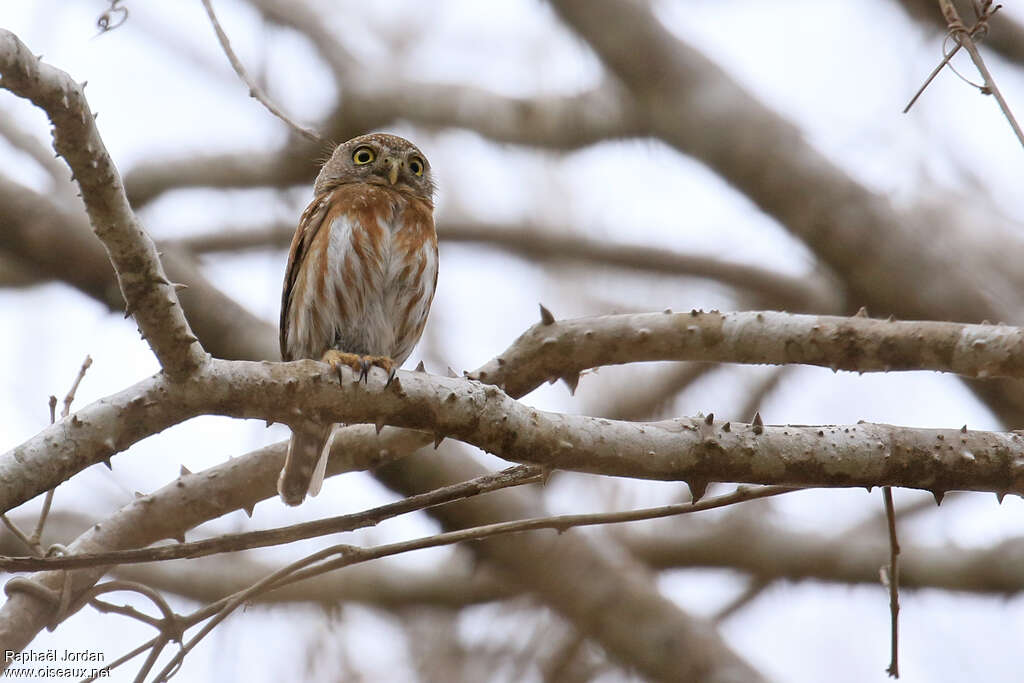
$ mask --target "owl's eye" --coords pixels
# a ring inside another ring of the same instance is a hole
[[[353,160],[356,165],[364,165],[372,162],[375,158],[375,154],[371,148],[363,146],[356,149],[352,157]]]
[[[422,176],[424,169],[424,163],[422,159],[417,156],[412,156],[409,161],[409,167],[412,172],[417,176]]]

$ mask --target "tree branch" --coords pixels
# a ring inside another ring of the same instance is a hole
[[[66,73],[40,62],[13,33],[0,29],[0,86],[44,109],[54,126],[54,147],[67,161],[81,189],[85,207],[95,232],[105,247],[118,275],[118,281],[128,307],[165,371],[172,376],[185,375],[202,365],[207,355],[192,333],[177,298],[173,285],[166,278],[154,245],[138,222],[125,196],[117,169],[107,153],[81,88]]]
[[[584,369],[628,362],[682,360],[761,364],[804,364],[860,372],[886,372],[904,370],[932,370],[976,378],[1006,377],[1024,379],[1024,329],[1000,325],[969,325],[954,323],[881,320],[862,317],[807,316],[767,311],[727,313],[693,311],[689,313],[648,313],[603,316],[535,324],[502,353],[467,376],[501,386],[512,396],[519,396],[546,381],[561,377],[573,379]]]

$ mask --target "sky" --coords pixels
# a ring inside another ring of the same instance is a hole
[[[948,72],[939,76],[907,116],[900,111],[942,54],[937,40],[889,2],[655,2],[657,15],[674,34],[698,47],[759,98],[800,126],[807,140],[860,182],[908,207],[937,192],[963,196],[965,202],[994,201],[1005,215],[1024,221],[1024,157],[994,103]],[[427,131],[402,123],[392,131],[416,140],[439,176],[438,215],[500,222],[557,225],[593,239],[655,246],[763,266],[800,277],[813,263],[804,246],[706,167],[653,140],[624,140],[563,153],[496,144],[465,130]],[[44,60],[83,81],[107,148],[123,173],[142,161],[239,150],[274,149],[288,139],[282,125],[248,97],[220,51],[199,2],[122,3],[130,8],[126,24],[98,37],[94,24],[105,2],[40,0],[3,3],[0,26],[12,30]],[[369,64],[389,64],[408,79],[473,85],[513,97],[583,92],[601,82],[601,65],[543,3],[529,0],[358,3],[320,1],[325,22],[351,52]],[[723,288],[689,280],[596,270],[579,280],[489,248],[442,244],[439,289],[424,340],[406,366],[425,360],[429,371],[473,369],[501,351],[536,319],[539,300],[563,317],[631,310],[736,308],[740,303]],[[0,448],[10,448],[38,432],[48,421],[47,396],[63,396],[87,353],[94,361],[75,402],[80,407],[156,372],[157,364],[132,323],[62,284],[0,291],[0,347]],[[723,625],[722,632],[757,668],[779,681],[882,681],[888,658],[888,602],[882,587],[779,583]],[[407,638],[393,621],[356,606],[327,621],[314,608],[298,606],[270,614],[257,610],[230,619],[186,661],[181,681],[254,681],[291,679],[307,648],[340,648],[364,667],[365,680],[415,680],[380,644]],[[998,428],[997,419],[956,380],[927,372],[864,376],[798,367],[787,373],[760,410],[767,423],[852,423],[860,419],[912,426]],[[1008,680],[1020,670],[1024,609],[1021,599],[921,591],[902,595],[902,681]],[[182,464],[196,471],[286,437],[285,427],[205,416],[167,430],[115,457],[113,471],[93,466],[58,489],[55,507],[99,517],[175,478]],[[338,95],[309,43],[289,32],[262,25],[256,13],[239,3],[221,0],[216,7],[240,57],[295,119],[314,126]],[[156,239],[182,237],[272,217],[295,221],[312,192],[309,187],[285,191],[174,191],[140,210],[140,219]],[[982,547],[1018,533],[1021,501],[976,495],[909,521],[905,532],[917,542]],[[251,523],[239,512],[204,525],[188,538],[295,522],[381,504],[394,497],[364,474],[329,479],[321,496],[295,510],[265,500]],[[285,253],[269,250],[204,260],[204,273],[258,316],[276,322]],[[881,509],[880,493],[859,491],[811,491],[776,500],[770,512],[780,524],[828,535]],[[615,481],[614,492],[593,477],[565,476],[552,481],[548,495],[552,512],[590,511],[615,504],[652,505],[679,499],[679,484]],[[82,612],[31,646],[103,649],[114,658],[152,633],[119,617]],[[716,371],[683,393],[667,410],[678,415],[736,410],[765,368],[731,367]],[[586,413],[625,378],[641,383],[665,368],[644,364],[586,375],[574,400],[560,384],[545,386],[523,400],[542,409]],[[660,577],[660,589],[690,611],[710,615],[744,589],[744,581],[728,572],[674,571]],[[457,631],[468,643],[513,632],[521,616],[500,606],[481,606],[460,617]],[[427,517],[408,517],[345,538],[368,545],[430,533],[438,527]],[[49,178],[27,157],[0,140],[0,168],[36,191],[51,191]],[[49,145],[48,126],[42,111],[0,90],[0,110]],[[1024,71],[986,54],[1006,98],[1024,113]],[[399,558],[407,566],[432,567],[450,555],[444,548]],[[267,550],[256,557],[277,563],[319,546],[313,543]],[[685,221],[666,208],[680,196],[687,202]],[[273,656],[250,645],[270,639],[283,649]],[[897,491],[897,502],[915,500],[916,492]]]

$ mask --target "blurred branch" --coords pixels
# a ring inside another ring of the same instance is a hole
[[[496,247],[519,255],[533,262],[545,259],[564,259],[662,274],[706,278],[746,291],[762,303],[770,303],[774,309],[822,313],[842,310],[841,296],[835,291],[832,283],[821,277],[795,277],[753,266],[723,261],[710,256],[697,256],[657,248],[595,240],[579,234],[569,234],[556,227],[533,226],[529,228],[507,225],[442,221],[437,230],[442,243],[473,243]],[[287,248],[296,226],[283,222],[247,227],[229,227],[213,232],[174,240],[168,243],[184,251],[203,253],[271,247]]]
[[[0,214],[0,247],[24,274],[42,280],[53,279],[66,282],[115,311],[124,311],[124,303],[109,258],[81,215],[68,213],[43,196],[0,176],[0,205],[5,208]],[[211,284],[201,272],[191,256],[170,245],[161,245],[163,266],[172,280],[188,286],[177,293],[189,321],[205,346],[218,356],[228,358],[279,359],[276,327],[254,316]]]
[[[362,74],[346,83],[340,109],[321,128],[325,137],[341,143],[353,136],[403,120],[434,128],[466,128],[496,140],[563,150],[574,149],[608,139],[638,134],[640,130],[627,99],[609,85],[579,95],[532,98],[510,98],[472,87],[399,81],[390,73],[386,75]],[[199,187],[219,188],[282,187],[311,182],[319,169],[316,161],[331,151],[303,141],[274,152],[244,152],[141,163],[125,174],[130,202],[138,208],[168,190]]]
[[[119,175],[102,142],[82,90],[67,74],[42,62],[12,33],[0,29],[0,86],[44,109],[54,126],[54,147],[70,166],[81,190],[86,209],[95,232],[104,245],[118,275],[118,281],[128,307],[164,370],[171,376],[185,375],[203,364],[207,355],[192,333],[177,298],[173,285],[166,277],[155,248],[132,211],[123,192]]]
[[[0,110],[0,136],[4,137],[14,148],[23,152],[33,159],[50,177],[52,181],[52,187],[56,190],[69,186],[68,180],[69,176],[67,167],[58,161],[51,150],[47,149],[37,138],[21,129],[8,112]]]
[[[694,383],[717,368],[718,364],[697,362],[681,362],[657,370],[645,372],[646,376],[634,382],[630,382],[613,392],[607,391],[593,392],[598,403],[586,413],[606,418],[619,420],[642,421],[665,417],[670,405],[675,398]],[[639,369],[631,369],[630,372],[643,372]]]
[[[841,297],[834,289],[833,284],[821,278],[793,277],[758,267],[724,261],[705,255],[691,255],[658,248],[594,240],[582,235],[568,233],[553,227],[534,226],[526,229],[499,225],[443,222],[439,231],[440,238],[447,242],[468,242],[497,246],[520,254],[532,261],[548,258],[569,259],[600,265],[628,268],[656,273],[706,278],[749,292],[758,299],[782,310],[822,313],[839,312],[842,307]]]
[[[10,253],[0,248],[0,287],[7,288],[27,288],[41,283],[45,281],[35,270]],[[0,219],[0,236],[5,228],[4,222]]]
[[[472,569],[466,562],[450,562],[442,566],[424,570],[413,570],[381,561],[367,566],[356,565],[339,574],[324,574],[280,587],[260,596],[257,602],[268,605],[296,602],[320,604],[325,606],[353,602],[383,609],[394,610],[422,607],[454,609],[517,596],[521,592],[483,568]],[[123,565],[110,570],[116,576],[141,582],[158,590],[171,592],[188,599],[203,602],[212,602],[243,589],[273,570],[264,563],[258,563],[243,556],[233,556],[228,558],[202,560],[177,564]]]
[[[761,518],[737,516],[716,521],[702,519],[685,526],[675,526],[672,533],[630,533],[618,537],[633,554],[654,569],[715,568],[738,570],[764,581],[795,581],[812,580],[844,584],[878,585],[879,568],[889,562],[889,544],[886,535],[875,533],[851,537],[841,534],[837,537],[790,530]],[[1016,594],[1024,590],[1024,571],[1021,564],[1010,560],[1024,555],[1024,538],[1012,538],[984,548],[967,548],[950,545],[918,545],[901,542],[900,567],[900,586],[903,590],[928,588],[979,593]]]
[[[737,419],[745,420],[760,412],[765,398],[775,390],[792,366],[783,366],[772,370],[748,390],[748,397],[744,404],[734,413]]]

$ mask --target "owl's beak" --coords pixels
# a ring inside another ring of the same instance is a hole
[[[387,176],[390,184],[393,185],[397,182],[400,169],[400,163],[398,159],[394,157],[386,157],[382,160],[387,169]]]

